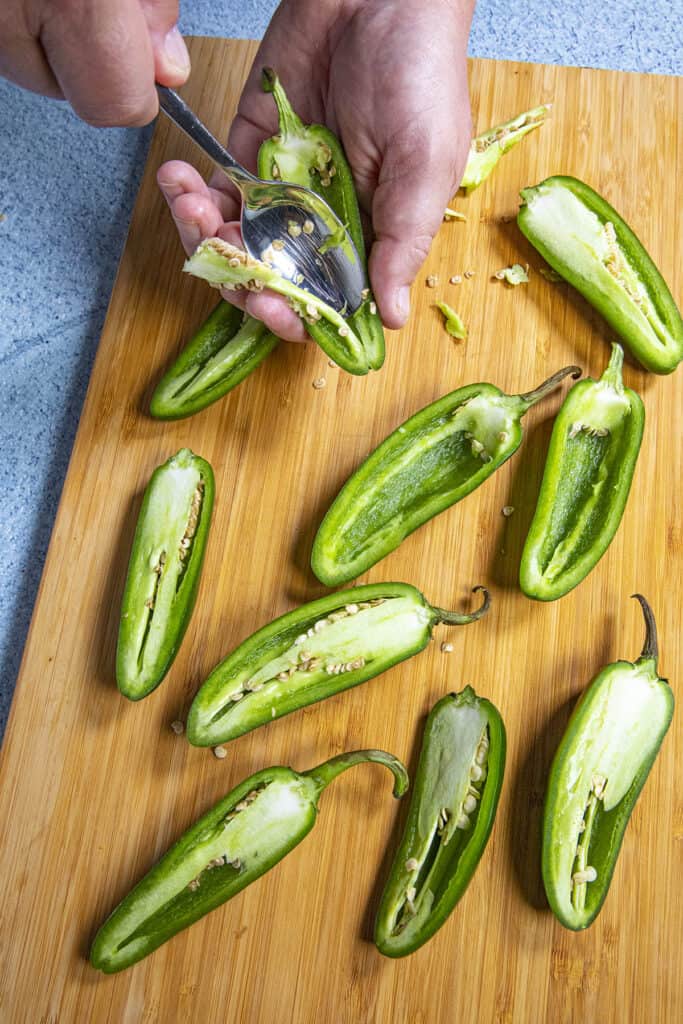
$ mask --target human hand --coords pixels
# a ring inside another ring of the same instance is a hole
[[[271,65],[278,73],[295,110],[306,123],[324,123],[340,136],[352,169],[362,210],[370,217],[374,236],[369,258],[371,284],[383,322],[392,329],[402,326],[409,313],[409,288],[425,259],[448,202],[458,185],[466,162],[471,131],[465,52],[474,0],[283,0],[272,20],[256,56],[228,137],[228,150],[252,170],[260,142],[277,131],[277,118],[272,98],[260,90],[261,67]],[[157,177],[188,254],[206,237],[216,235],[241,246],[238,223],[239,202],[223,174],[215,174],[208,185],[191,165],[173,160],[160,167]],[[230,292],[225,297],[264,322],[278,336],[297,342],[308,339],[301,321],[281,297],[268,292],[246,294]]]
[[[59,0],[2,0],[0,7],[0,75],[20,86],[45,95],[68,100],[77,114],[89,123],[97,126],[146,124],[154,118],[158,110],[155,81],[168,86],[178,86],[187,80],[190,69],[189,55],[177,27],[178,0]]]

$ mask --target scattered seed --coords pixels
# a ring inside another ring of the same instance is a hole
[[[290,236],[295,238],[300,236],[302,232],[301,225],[294,221],[290,221],[287,229]]]
[[[333,368],[337,368],[337,364],[331,359],[329,359],[328,362],[328,366],[329,366]]]
[[[439,280],[437,275],[431,274],[426,278],[426,283],[427,287],[434,288],[438,285]]]
[[[326,381],[325,377],[319,377],[314,380],[312,385],[314,389],[318,390],[324,388],[326,385]]]
[[[507,505],[502,508],[502,515],[507,518],[511,516],[515,510],[514,507],[515,506]]]
[[[375,315],[377,312],[377,308],[376,304],[373,300],[369,305],[369,310],[371,314],[371,315]]]
[[[405,869],[410,872],[414,871],[418,868],[419,864],[418,860],[413,857],[406,860],[405,865]]]
[[[454,649],[453,643],[445,641],[441,643],[440,648],[441,652],[447,654],[452,653]]]
[[[313,232],[314,228],[314,223],[310,219],[306,219],[303,224],[302,229],[304,233],[309,235]]]
[[[461,275],[454,275],[449,278],[449,283],[455,285],[459,284],[463,281]]]
[[[171,729],[175,735],[182,735],[184,731],[184,723],[180,720],[176,720],[171,723]]]
[[[227,756],[227,752],[224,746],[217,746],[213,748],[213,752],[214,756],[218,759],[223,759]]]
[[[366,287],[366,288],[362,289],[361,292],[361,298],[362,300],[366,300],[369,298],[370,294],[370,289]]]
[[[466,279],[470,279],[474,276],[476,272],[473,270],[469,269],[464,272],[464,276]]]
[[[444,212],[443,220],[447,222],[454,220],[462,221],[466,221],[466,216],[458,211],[448,207],[447,206]]]

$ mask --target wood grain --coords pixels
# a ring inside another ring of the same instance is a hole
[[[683,372],[661,379],[628,365],[625,379],[644,396],[648,424],[631,498],[615,542],[587,581],[560,602],[545,606],[528,601],[515,586],[519,553],[531,515],[558,394],[528,415],[523,448],[484,487],[419,531],[363,579],[412,581],[436,604],[466,607],[471,585],[485,582],[494,592],[490,617],[476,625],[439,634],[426,653],[381,678],[235,741],[222,762],[170,731],[214,663],[256,627],[322,590],[307,567],[312,538],[323,511],[349,472],[403,418],[455,386],[484,379],[512,391],[527,390],[560,366],[576,361],[595,377],[607,363],[609,331],[567,286],[549,284],[537,273],[540,261],[508,218],[516,212],[518,189],[557,171],[583,177],[614,203],[640,235],[681,301],[680,184],[683,177],[683,85],[679,79],[474,60],[470,78],[477,130],[543,102],[554,102],[550,122],[507,156],[492,180],[458,205],[468,222],[444,224],[415,290],[409,327],[390,337],[384,370],[359,380],[332,368],[317,347],[284,345],[232,395],[192,419],[172,424],[154,422],[146,412],[154,384],[216,299],[206,286],[180,275],[181,253],[153,177],[163,158],[196,156],[164,122],[158,125],[100,345],[47,559],[2,755],[1,822],[0,1020],[6,1021],[407,1022],[486,1021],[679,1021],[683,1019],[683,901],[676,896],[683,871],[683,800],[675,783],[683,765],[683,714],[679,711],[629,827],[606,907],[588,933],[573,935],[556,924],[545,903],[539,875],[539,820],[548,766],[575,697],[606,661],[638,656],[644,631],[633,590],[645,592],[659,617],[662,671],[677,689],[683,679],[681,628]],[[437,697],[468,683],[497,703],[508,727],[509,763],[494,835],[472,884],[448,923],[430,944],[405,961],[386,961],[371,944],[372,915],[405,811],[391,800],[389,778],[377,767],[357,768],[325,793],[314,834],[267,877],[129,971],[109,979],[90,969],[85,955],[103,917],[187,826],[249,772],[276,762],[306,768],[340,750],[373,745],[391,750],[414,765],[424,716]],[[138,706],[121,698],[112,680],[118,611],[140,495],[154,467],[185,444],[212,461],[217,476],[217,505],[197,610],[178,659],[163,686]],[[255,47],[253,43],[195,40],[188,98],[215,131],[224,134]],[[438,297],[452,303],[470,328],[465,344],[452,343],[432,305]],[[532,266],[529,286],[511,289],[489,278],[515,259]],[[447,285],[448,276],[472,268],[477,275],[459,286]],[[436,291],[423,284],[429,272],[441,278]],[[456,648],[449,656],[439,650],[447,634]]]

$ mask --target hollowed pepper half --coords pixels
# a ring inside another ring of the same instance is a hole
[[[620,523],[630,489],[644,429],[644,407],[639,395],[622,384],[623,349],[614,343],[610,363],[598,381],[588,378],[576,384],[568,393],[554,423],[542,482],[536,509],[523,550],[520,569],[520,586],[527,596],[546,601],[561,597],[582,581],[606,551]]]
[[[522,232],[554,270],[575,287],[590,304],[594,306],[643,366],[654,372],[665,374],[674,370],[683,357],[683,320],[669,289],[655,264],[632,230],[608,202],[586,184],[572,177],[554,176],[520,192],[523,200],[517,219]]]
[[[553,760],[545,801],[543,821],[542,874],[548,901],[559,921],[568,929],[579,930],[591,925],[606,898],[628,821],[670,724],[675,701],[667,681],[657,675],[658,650],[655,620],[649,605],[641,595],[635,595],[642,607],[646,624],[646,641],[641,655],[635,663],[619,661],[604,668],[590,684],[575,709]]]
[[[468,686],[461,693],[447,695],[436,704],[428,717],[405,830],[382,895],[375,926],[375,944],[388,957],[400,957],[413,952],[426,942],[444,923],[466,889],[486,846],[493,826],[503,779],[506,749],[506,734],[499,712],[489,701],[481,698]]]
[[[195,414],[225,395],[263,362],[280,341],[262,323],[223,300],[212,312],[159,382],[151,399],[150,412],[153,417],[166,420],[181,418]]]
[[[394,665],[420,652],[429,642],[435,624],[462,625],[478,620],[489,608],[489,596],[484,589],[484,604],[471,614],[460,614],[432,607],[415,587],[402,583],[383,583],[353,588],[313,601],[276,619],[243,642],[213,670],[196,695],[187,719],[187,739],[196,746],[212,746],[235,738],[274,719],[331,696],[374,677]]]
[[[278,134],[262,143],[258,156],[258,173],[262,178],[284,180],[310,189],[324,198],[347,230],[364,265],[367,289],[360,307],[347,318],[348,326],[362,342],[362,353],[351,372],[366,373],[369,369],[378,370],[384,362],[385,346],[383,327],[369,287],[363,230],[352,172],[340,142],[329,128],[318,124],[305,125],[292,108],[276,73],[270,68],[264,68],[262,75],[263,89],[272,94],[278,109],[279,123]],[[334,326],[323,318],[317,320],[308,318],[305,322],[308,333],[327,352],[336,351],[338,344]]]
[[[406,771],[400,760],[380,750],[361,750],[340,755],[302,774],[286,767],[273,767],[257,772],[237,786],[211,810],[192,826],[125,898],[99,929],[90,952],[91,965],[107,974],[120,971],[145,957],[174,935],[237,894],[281,860],[306,836],[316,821],[320,793],[344,770],[358,763],[375,762],[386,766],[395,776],[394,796],[401,797],[409,785]]]
[[[522,439],[521,418],[534,404],[542,399],[568,374],[581,375],[579,367],[565,367],[532,392],[508,396],[491,384],[481,383],[464,386],[422,409],[386,438],[346,482],[321,523],[313,545],[311,563],[317,578],[330,587],[356,578],[396,548],[415,529],[477,488],[517,450]]]
[[[131,700],[138,700],[152,691],[164,678],[179,648],[194,607],[209,529],[214,497],[214,477],[210,464],[187,449],[183,449],[153,472],[144,495],[135,533],[123,598],[116,658],[116,677],[119,690]]]

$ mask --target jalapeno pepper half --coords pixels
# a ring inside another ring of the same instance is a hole
[[[636,593],[646,621],[646,641],[640,657],[634,664],[622,660],[605,667],[588,687],[576,707],[553,760],[544,807],[542,865],[543,880],[549,904],[560,922],[569,929],[580,930],[590,925],[599,912],[606,897],[629,818],[671,722],[675,700],[668,684],[657,672],[658,650],[655,620],[647,601]]]
[[[583,580],[607,549],[620,523],[630,489],[644,429],[644,409],[642,401],[634,391],[623,386],[622,375],[623,349],[614,343],[610,362],[599,381],[586,378],[570,390],[555,420],[536,509],[523,550],[520,569],[520,586],[527,596],[545,601],[560,598]]]
[[[643,366],[654,372],[665,374],[674,370],[683,357],[683,319],[663,278],[648,253],[630,228],[609,203],[587,185],[572,177],[559,176],[546,179],[536,186],[521,191],[523,203],[517,218],[520,229],[548,263],[595,307]]]
[[[384,583],[362,586],[326,596],[279,617],[249,637],[213,670],[194,698],[187,721],[187,739],[196,746],[212,746],[237,737],[268,722],[340,692],[365,681],[421,651],[429,642],[435,624],[462,625],[478,620],[489,608],[489,594],[483,587],[484,604],[472,614],[460,614],[432,607],[415,587],[402,583]]]
[[[168,939],[231,898],[274,866],[306,836],[316,821],[319,797],[328,784],[349,767],[366,761],[384,765],[394,774],[394,795],[400,798],[409,786],[405,766],[394,756],[378,750],[361,750],[337,756],[303,774],[286,767],[269,767],[247,778],[190,828],[123,900],[98,931],[89,956],[93,966],[106,973],[115,973],[146,957]]]
[[[521,141],[523,137],[543,124],[550,109],[549,105],[543,105],[520,114],[515,118],[492,128],[474,138],[471,143],[468,158],[460,187],[468,193],[475,189],[488,178],[503,155]]]
[[[158,383],[151,400],[150,411],[153,417],[166,420],[175,419],[193,415],[219,399],[244,380],[270,353],[280,340],[266,329],[264,325],[223,300],[209,316],[174,363]]]
[[[443,924],[465,891],[487,844],[493,826],[503,779],[506,749],[506,734],[499,712],[489,701],[481,698],[468,686],[461,693],[445,696],[432,709],[427,721],[404,834],[383,892],[375,926],[375,944],[385,956],[400,957],[413,952],[426,942]]]
[[[347,324],[362,342],[364,358],[358,361],[358,372],[380,369],[384,361],[385,348],[383,327],[369,288],[363,231],[352,173],[341,144],[334,133],[322,125],[305,125],[292,108],[276,73],[270,68],[263,68],[262,88],[273,95],[278,110],[279,120],[278,134],[262,143],[258,157],[258,173],[263,178],[284,180],[311,189],[325,199],[349,233],[364,266],[367,287],[361,306],[347,318]],[[309,334],[326,352],[335,346],[334,327],[325,318],[304,323]]]
[[[522,439],[521,419],[530,407],[543,398],[567,375],[581,375],[579,367],[565,367],[532,392],[508,396],[489,383],[466,385],[427,406],[396,429],[350,477],[327,512],[314,541],[311,560],[313,570],[320,581],[331,587],[356,578],[393,550],[415,529],[477,488],[516,451]]]
[[[191,616],[195,601],[209,529],[214,497],[214,477],[210,464],[187,449],[182,449],[153,473],[145,492],[134,538],[123,599],[116,660],[116,677],[119,690],[131,700],[138,700],[152,691],[166,675],[178,650]]]

